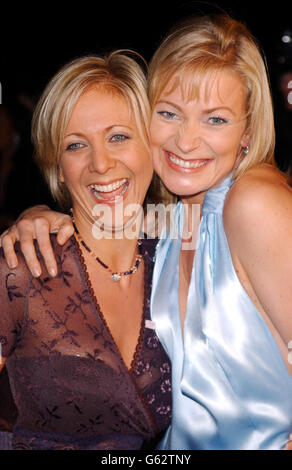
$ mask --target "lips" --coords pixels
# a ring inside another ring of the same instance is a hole
[[[189,160],[183,159],[174,154],[167,151],[164,151],[168,165],[173,169],[176,171],[181,172],[188,172],[186,173],[193,172],[197,172],[203,169],[206,165],[212,161],[211,159],[191,159]]]
[[[102,184],[93,184],[89,185],[89,189],[93,196],[96,202],[109,204],[111,205],[116,203],[120,201],[125,195],[129,187],[130,181],[126,178],[120,178],[122,179],[115,180],[111,182]]]

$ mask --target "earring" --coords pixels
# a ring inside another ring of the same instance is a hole
[[[247,144],[246,146],[242,148],[243,153],[246,155],[248,154],[249,150],[249,145]]]

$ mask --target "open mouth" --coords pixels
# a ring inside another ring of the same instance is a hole
[[[167,161],[172,168],[179,171],[180,170],[184,171],[185,170],[193,171],[201,168],[207,165],[211,160],[209,159],[184,160],[166,151],[165,152],[167,159]]]
[[[97,201],[109,204],[112,203],[116,203],[125,196],[130,184],[130,180],[123,178],[108,184],[93,184],[89,186],[90,190]]]

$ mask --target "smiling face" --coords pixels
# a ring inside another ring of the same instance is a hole
[[[169,190],[187,202],[201,202],[202,198],[206,191],[219,185],[222,181],[238,164],[242,156],[242,148],[247,145],[249,137],[246,132],[246,94],[243,86],[238,77],[225,71],[219,71],[209,80],[204,80],[201,84],[198,98],[188,99],[182,93],[181,86],[173,87],[174,81],[170,82],[160,96],[154,108],[151,124],[151,140],[154,166],[155,170]]]
[[[70,193],[73,205],[75,219],[82,223],[91,216],[93,207],[97,204],[105,204],[112,209],[123,202],[124,207],[129,204],[142,204],[153,174],[151,158],[148,150],[143,142],[133,115],[123,97],[113,90],[99,86],[85,91],[77,101],[65,132],[63,150],[60,161],[60,180],[65,183]]]

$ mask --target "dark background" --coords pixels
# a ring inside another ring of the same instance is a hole
[[[3,101],[8,93],[26,89],[33,93],[40,91],[59,67],[72,58],[85,53],[98,53],[116,48],[134,48],[149,60],[156,47],[171,25],[178,19],[200,11],[204,12],[225,10],[236,18],[245,22],[262,44],[268,57],[271,56],[271,49],[284,29],[292,26],[292,2],[281,1],[264,3],[248,0],[243,2],[227,1],[219,1],[214,3],[178,0],[167,1],[157,0],[149,0],[130,2],[126,0],[118,2],[108,0],[98,1],[88,4],[84,2],[68,4],[60,3],[58,8],[50,3],[42,3],[30,10],[28,6],[11,8],[9,15],[1,14],[1,30],[4,25],[2,48],[3,67],[1,78],[4,90]]]
[[[149,59],[158,44],[173,23],[180,18],[200,11],[205,12],[214,11],[214,9],[226,11],[236,18],[245,22],[264,47],[269,60],[273,59],[273,48],[283,30],[292,26],[292,3],[285,1],[259,3],[249,0],[243,2],[221,1],[214,3],[178,0],[167,1],[157,0],[149,0],[130,2],[126,0],[119,2],[104,0],[102,2],[65,4],[61,3],[58,8],[50,3],[43,3],[33,9],[27,7],[17,7],[7,15],[1,15],[1,24],[3,40],[1,40],[3,65],[1,69],[1,78],[3,89],[3,101],[18,91],[27,90],[33,94],[38,93],[60,66],[72,58],[87,53],[98,53],[116,48],[133,48]]]
[[[279,137],[277,158],[280,168],[287,171],[291,160],[290,151],[292,145],[290,125],[292,112],[286,108],[279,92],[278,82],[281,72],[292,69],[287,58],[291,54],[292,44],[280,42],[285,31],[292,28],[292,3],[282,1],[263,3],[247,0],[243,2],[219,1],[215,5],[207,2],[146,0],[133,2],[125,2],[105,1],[87,4],[86,2],[53,4],[48,2],[36,3],[34,7],[14,3],[10,5],[1,6],[1,34],[0,38],[1,58],[0,81],[2,85],[2,104],[0,108],[0,232],[27,206],[42,202],[54,205],[50,197],[40,173],[33,160],[30,139],[30,122],[33,106],[48,81],[63,64],[78,56],[91,53],[98,54],[117,48],[130,48],[138,51],[148,60],[172,24],[181,18],[199,12],[207,13],[215,10],[223,10],[245,23],[258,39],[266,55],[270,71],[275,103],[276,119]],[[11,151],[7,151],[7,135],[10,135]]]
[[[104,0],[88,4],[84,2],[55,4],[51,2],[34,3],[33,7],[26,3],[22,4],[15,3],[0,5],[0,45],[1,51],[0,80],[2,87],[2,103],[0,107],[0,232],[4,230],[21,211],[32,204],[45,203],[54,206],[41,175],[32,158],[33,151],[30,140],[30,122],[34,105],[47,82],[63,64],[78,56],[91,53],[98,54],[118,48],[130,48],[138,51],[148,60],[172,24],[181,18],[199,12],[208,13],[215,8],[206,2],[146,0],[133,3],[125,0],[118,2]],[[275,106],[277,137],[277,162],[281,169],[288,170],[291,164],[292,134],[292,112],[287,105],[287,98],[280,92],[279,81],[284,72],[292,72],[292,43],[284,43],[281,39],[285,32],[292,29],[292,3],[284,1],[261,3],[248,0],[239,2],[217,1],[217,10],[223,9],[237,19],[243,21],[258,39],[265,53],[270,73]],[[15,409],[10,399],[6,371],[0,378],[0,429],[9,429],[15,417]]]

